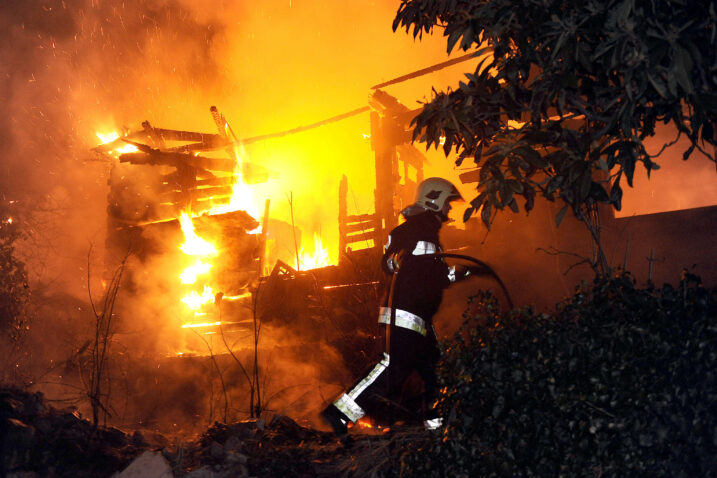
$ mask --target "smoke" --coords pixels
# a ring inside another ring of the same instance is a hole
[[[0,100],[6,109],[0,117],[0,200],[14,202],[22,210],[28,239],[17,249],[28,266],[33,294],[42,320],[32,324],[40,344],[35,359],[60,361],[77,349],[79,337],[88,336],[94,316],[88,303],[89,286],[96,301],[102,299],[102,276],[119,264],[105,261],[108,181],[112,165],[89,151],[100,142],[95,134],[139,129],[145,119],[157,127],[208,132],[217,131],[208,110],[215,104],[241,139],[294,128],[365,106],[372,85],[448,59],[443,37],[426,38],[419,44],[403,32],[393,33],[390,26],[397,6],[390,2],[315,2],[304,0],[249,2],[170,0],[126,0],[118,3],[99,0],[5,0],[0,7]],[[368,113],[302,133],[245,145],[246,160],[270,171],[270,181],[251,187],[256,209],[262,211],[265,199],[271,199],[270,216],[277,223],[295,223],[310,251],[315,233],[320,235],[336,261],[339,180],[344,173],[349,179],[349,215],[373,212],[374,173]],[[124,318],[117,347],[126,356],[172,355],[180,350],[202,352],[205,345],[190,331],[179,328],[183,311],[174,294],[181,258],[176,249],[182,237],[177,232],[161,237],[167,254],[130,257],[131,282],[144,288],[120,290],[117,310]],[[336,384],[347,379],[338,353],[323,344],[310,354],[296,344],[288,348],[287,338],[301,342],[302,328],[266,327],[262,337],[265,350],[283,350],[267,357],[266,372],[273,409],[309,417],[341,387]],[[430,96],[431,89],[454,85],[470,65],[463,64],[386,90],[413,109]],[[457,182],[457,174],[440,154],[431,153],[426,175],[444,175]],[[177,396],[186,395],[193,404],[203,396],[195,387],[189,393],[176,384]],[[223,351],[222,343],[212,343],[215,351]],[[248,316],[236,312],[239,322]]]
[[[683,154],[690,146],[689,140],[682,135],[679,139],[675,126],[658,125],[655,136],[646,140],[647,151],[651,154],[657,154],[664,146],[676,142],[665,149],[655,160],[660,166],[660,170],[652,171],[649,178],[644,168],[638,167],[635,172],[633,187],[624,186],[622,209],[616,213],[616,217],[625,217],[717,205],[717,185],[714,180],[717,175],[714,162],[709,160],[701,151],[695,150],[688,161],[683,161]],[[702,141],[700,145],[713,155],[712,146]]]
[[[109,164],[95,161],[89,149],[98,143],[95,133],[138,128],[143,119],[161,127],[212,132],[215,128],[207,109],[216,104],[241,138],[289,129],[364,106],[373,84],[446,59],[442,37],[417,43],[405,33],[393,33],[390,27],[396,6],[384,2],[316,4],[308,1],[279,0],[255,4],[244,2],[167,0],[107,2],[97,0],[61,1],[13,1],[4,2],[0,11],[0,51],[3,57],[1,98],[7,110],[0,120],[0,138],[4,146],[0,187],[5,198],[24,200],[27,208],[47,211],[36,236],[50,249],[37,260],[45,263],[42,280],[52,280],[62,271],[83,269],[72,262],[84,262],[89,244],[102,245]],[[342,174],[349,176],[349,209],[356,213],[370,212],[373,206],[373,154],[370,148],[368,114],[364,114],[327,127],[247,146],[248,159],[274,172],[273,180],[254,189],[255,200],[262,211],[264,199],[271,198],[271,217],[289,222],[291,212],[287,196],[292,194],[296,224],[309,239],[319,232],[335,250],[338,184]],[[430,93],[430,87],[456,83],[461,66],[425,79],[397,86],[389,91],[413,107]],[[84,294],[76,285],[80,277],[61,277],[75,296]],[[38,255],[41,248],[35,244],[28,255]],[[54,258],[58,249],[65,260]]]

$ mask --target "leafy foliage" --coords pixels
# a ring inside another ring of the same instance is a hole
[[[684,154],[685,160],[706,141],[715,144],[714,123],[717,118],[717,1],[696,2],[680,0],[587,0],[582,2],[534,0],[402,0],[392,28],[403,27],[416,38],[438,26],[443,29],[449,53],[455,48],[478,49],[475,56],[483,56],[476,69],[455,91],[437,93],[415,119],[414,138],[433,146],[458,152],[457,165],[470,158],[480,170],[478,193],[465,212],[465,220],[477,212],[488,227],[496,211],[508,207],[516,212],[520,209],[516,198],[522,197],[525,210],[530,211],[538,194],[552,201],[560,197],[566,204],[556,218],[558,224],[570,207],[582,221],[588,221],[591,208],[600,203],[608,203],[620,210],[624,180],[631,186],[636,167],[640,162],[648,172],[658,168],[642,141],[655,133],[658,122],[674,125],[681,136],[686,134],[692,145]]]
[[[18,224],[17,218],[13,219],[9,213],[10,209],[6,204],[0,202],[0,333],[4,339],[8,340],[10,347],[16,346],[28,324],[28,317],[29,291],[27,274],[24,263],[16,258],[15,251],[15,244],[21,237],[21,231]]]
[[[465,325],[446,351],[441,370],[443,392],[440,407],[448,422],[444,432],[419,451],[405,456],[404,476],[653,476],[657,477],[708,476],[717,469],[717,293],[703,289],[694,276],[687,276],[676,289],[666,284],[661,290],[636,288],[627,274],[617,278],[597,280],[590,290],[578,290],[574,296],[559,306],[554,315],[536,315],[526,308],[501,316],[495,300],[488,292],[475,296],[465,315]]]

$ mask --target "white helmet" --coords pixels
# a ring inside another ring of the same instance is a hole
[[[426,179],[419,184],[416,193],[415,203],[404,210],[404,216],[409,216],[418,214],[427,211],[432,211],[440,214],[445,220],[450,209],[450,201],[463,200],[459,191],[451,182],[439,177],[434,177]]]

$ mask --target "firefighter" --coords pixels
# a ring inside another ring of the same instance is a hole
[[[417,371],[424,383],[424,402],[432,407],[423,419],[427,429],[437,428],[442,424],[432,408],[437,397],[436,364],[440,356],[432,320],[441,303],[443,290],[452,283],[470,275],[468,269],[456,271],[455,267],[450,267],[435,253],[440,253],[439,232],[442,225],[449,220],[448,215],[453,201],[462,200],[460,193],[452,183],[442,178],[429,178],[419,184],[414,203],[402,211],[405,221],[390,232],[382,260],[382,270],[390,276],[377,321],[381,324],[381,337],[385,344],[384,351],[368,373],[322,412],[323,419],[329,423],[338,436],[346,436],[348,422],[354,423],[366,415],[375,416],[384,410],[386,403],[394,400],[408,376]]]

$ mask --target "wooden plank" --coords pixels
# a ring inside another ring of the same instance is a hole
[[[349,234],[357,232],[364,231],[370,229],[375,230],[378,226],[378,221],[373,220],[369,222],[363,222],[352,224],[348,224],[344,225],[340,228],[344,234]]]
[[[463,184],[476,182],[480,182],[480,173],[481,169],[479,168],[463,173],[459,174],[459,179]]]
[[[165,143],[163,138],[153,127],[149,121],[145,121],[141,124],[144,130],[150,137],[157,148],[164,149],[165,147]]]
[[[425,156],[416,148],[410,144],[401,144],[397,146],[397,150],[399,154],[399,158],[417,170],[422,169],[425,162],[427,161]]]
[[[231,145],[232,143],[221,137],[210,137],[207,141],[190,143],[190,144],[183,145],[167,148],[163,148],[163,151],[168,152],[186,153],[187,152],[213,151],[225,148]]]
[[[352,215],[346,216],[346,221],[345,221],[347,224],[356,222],[360,222],[372,220],[377,220],[377,216],[374,214],[364,214],[360,215]]]
[[[348,181],[346,175],[342,175],[339,186],[339,212],[338,216],[339,232],[339,255],[343,254],[346,250],[346,241],[345,234],[343,231],[343,227],[345,227],[347,220],[347,203]]]
[[[142,152],[126,153],[119,156],[120,162],[128,162],[132,164],[167,165],[175,167],[188,166],[216,171],[233,172],[237,162],[231,159],[215,158],[179,153],[168,153],[154,150],[150,153]]]
[[[232,185],[236,182],[238,178],[232,175],[232,176],[221,177],[217,177],[210,179],[205,179],[196,181],[197,187],[218,186],[228,186]]]
[[[213,197],[219,198],[222,197],[231,197],[233,194],[233,186],[218,186],[220,187],[197,188],[173,190],[161,194],[159,198],[160,202],[168,201],[173,202],[191,200],[204,200]]]
[[[223,138],[217,134],[186,131],[176,130],[157,128],[153,128],[156,134],[159,134],[166,142],[167,140],[174,141],[181,141],[201,143],[207,143],[222,140]],[[137,139],[133,136],[138,133],[132,133],[126,137],[129,139]],[[146,137],[146,132],[137,132],[140,133]]]
[[[375,238],[376,230],[370,229],[365,230],[357,231],[346,235],[347,242],[357,242],[363,240],[371,238]]]
[[[411,110],[399,102],[396,98],[377,88],[369,98],[369,105],[384,116],[393,116],[410,112]]]

